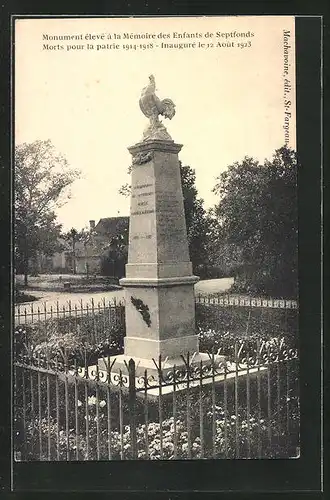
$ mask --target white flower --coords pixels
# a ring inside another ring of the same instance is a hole
[[[82,403],[79,399],[78,402],[78,407],[82,406]]]
[[[103,401],[100,401],[99,405],[102,409],[106,404],[106,401],[105,400],[101,400]]]
[[[92,405],[96,404],[96,400],[97,401],[95,396],[92,396],[88,397],[88,405]]]

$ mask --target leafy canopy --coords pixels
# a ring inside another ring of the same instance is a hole
[[[241,290],[268,294],[297,295],[297,246],[298,242],[297,211],[297,157],[294,151],[286,147],[276,150],[272,160],[265,160],[264,165],[249,157],[245,157],[241,163],[236,162],[218,177],[213,191],[219,196],[219,201],[214,210],[214,215],[218,224],[218,251],[222,251],[219,245],[231,250],[234,262],[238,259],[236,287]]]
[[[70,196],[69,187],[79,176],[79,171],[70,169],[66,159],[56,151],[50,140],[38,140],[31,143],[25,143],[15,146],[15,174],[14,188],[15,210],[15,240],[16,266],[20,266],[24,261],[25,275],[28,270],[28,261],[40,252],[51,255],[56,251],[61,226],[57,223],[55,209],[62,206]]]

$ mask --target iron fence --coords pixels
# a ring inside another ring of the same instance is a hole
[[[195,300],[197,304],[214,305],[218,305],[224,307],[234,306],[256,308],[264,308],[287,309],[298,309],[298,304],[297,300],[273,298],[250,297],[237,295],[231,295],[217,294],[219,295],[208,296],[198,295]]]
[[[15,309],[15,330],[22,328],[27,334],[24,342],[28,342],[28,336],[35,343],[45,342],[53,335],[73,333],[80,339],[94,345],[109,340],[115,332],[125,333],[125,301],[103,300],[96,303],[93,298],[88,302],[73,303],[69,301],[61,306],[58,302],[24,306],[18,305]],[[276,330],[276,336],[290,331],[295,336],[297,329],[297,302],[293,300],[286,300],[274,299],[268,300],[233,296],[210,297],[196,296],[196,327],[201,332],[211,329],[219,330],[220,325],[222,334],[228,331],[241,334],[244,330],[251,331],[263,329],[264,333],[270,329],[270,335]]]
[[[61,304],[58,300],[49,304],[46,302],[35,305],[33,302],[28,305],[23,305],[19,304],[15,306],[15,325],[18,326],[24,324],[45,322],[49,320],[57,320],[69,318],[75,319],[84,316],[94,316],[97,314],[107,313],[110,318],[113,312],[116,317],[120,314],[120,310],[124,305],[124,300],[107,300],[104,298],[96,303],[92,297],[88,302],[84,303],[83,300],[73,303],[69,300]]]
[[[109,319],[113,314],[113,317],[118,319],[125,304],[125,300],[116,301],[116,299],[110,300],[103,299],[96,303],[92,297],[89,302],[84,303],[81,299],[78,304],[69,300],[65,304],[61,304],[57,301],[48,305],[47,302],[35,305],[31,303],[28,305],[22,305],[18,304],[15,308],[15,326],[25,325],[32,323],[41,323],[50,320],[57,320],[70,318],[75,320],[83,316],[92,316],[104,314],[108,314]],[[269,299],[232,295],[220,295],[211,297],[199,295],[195,297],[196,304],[203,304],[209,306],[216,306],[227,307],[234,306],[254,308],[293,309],[298,309],[298,304],[296,300],[274,299]]]
[[[78,460],[173,459],[234,458],[281,458],[297,456],[299,444],[298,352],[289,348],[282,339],[277,341],[255,341],[226,342],[217,353],[209,353],[206,360],[200,360],[196,354],[184,356],[176,366],[169,367],[166,359],[153,360],[155,369],[143,370],[131,359],[120,364],[116,358],[105,357],[99,364],[90,367],[87,354],[83,363],[71,362],[64,351],[62,356],[52,357],[48,351],[35,353],[28,349],[14,362],[15,400],[14,416],[15,424],[15,456],[17,460]]]
[[[125,331],[125,307],[123,301],[109,300],[104,299],[96,303],[92,298],[89,302],[83,303],[82,299],[78,304],[70,301],[64,304],[60,305],[58,301],[54,303],[38,305],[32,303],[28,306],[16,306],[15,311],[14,322],[16,331],[24,331],[24,337],[25,343],[37,343],[49,341],[49,338],[53,336],[74,333],[79,340],[92,344],[96,344],[108,340],[114,332]]]

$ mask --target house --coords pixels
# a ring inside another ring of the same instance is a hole
[[[68,273],[85,274],[93,274],[113,276],[118,278],[124,276],[127,257],[128,245],[128,235],[129,217],[121,216],[116,217],[101,218],[96,225],[94,220],[89,221],[90,225],[89,229],[84,240],[77,240],[73,248],[71,242],[63,238],[59,238],[58,243],[58,250],[51,257],[40,252],[30,263],[30,269],[36,273]]]
[[[72,272],[72,254],[70,244],[63,238],[58,238],[57,245],[57,251],[52,255],[47,255],[42,252],[38,252],[33,258],[29,259],[29,267],[31,274],[50,273],[57,272],[64,273],[68,273]]]
[[[116,217],[101,218],[96,225],[94,220],[90,220],[89,238],[84,242],[77,242],[76,251],[76,270],[77,274],[103,274],[120,277],[123,273],[124,266],[126,262],[128,243],[128,235],[129,217],[121,216]]]

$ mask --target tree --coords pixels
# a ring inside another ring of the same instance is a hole
[[[25,143],[15,146],[15,181],[14,185],[15,205],[15,264],[18,269],[22,269],[26,286],[28,282],[29,266],[32,258],[36,258],[40,252],[50,256],[57,250],[60,233],[61,225],[57,223],[55,209],[62,206],[70,196],[67,189],[79,175],[78,171],[69,168],[67,161],[62,155],[57,153],[50,140],[44,141],[38,140],[31,143]]]
[[[297,215],[297,157],[294,151],[284,146],[276,151],[271,161],[265,160],[264,164],[246,156],[241,163],[236,162],[218,177],[214,192],[219,195],[219,202],[214,210],[219,226],[218,252],[223,251],[224,244],[235,254],[236,270],[235,287],[241,291],[283,296],[297,296],[297,246],[298,242]]]
[[[210,230],[209,219],[203,206],[204,200],[198,197],[198,192],[196,186],[196,177],[195,170],[188,166],[182,166],[180,161],[180,169],[184,206],[185,216],[190,257],[193,267],[193,272],[202,277],[206,277],[209,264],[207,248],[207,244]]]
[[[85,229],[85,228],[81,230],[80,231],[72,227],[69,231],[63,234],[63,239],[70,243],[71,248],[72,264],[72,270],[73,274],[76,274],[76,256],[77,258],[76,251],[76,244],[79,242],[85,244],[90,236],[90,232]]]
[[[215,278],[227,276],[233,276],[237,267],[241,261],[241,253],[239,248],[231,242],[230,244],[226,238],[224,230],[218,217],[215,208],[210,208],[207,214],[208,222],[208,236],[206,248],[207,250],[209,270],[209,277]]]
[[[195,170],[188,166],[182,166],[180,161],[180,167],[181,181],[183,194],[184,208],[190,257],[193,267],[193,271],[197,274],[203,277],[206,275],[208,266],[207,244],[209,229],[209,221],[205,210],[203,206],[203,200],[198,197],[198,192],[196,186],[196,179]],[[130,195],[131,191],[130,185],[126,183],[120,188],[119,193],[126,197]],[[130,174],[131,167],[128,172]]]
[[[122,220],[117,226],[116,234],[113,235],[107,245],[103,247],[103,253],[104,255],[101,262],[101,274],[118,278],[125,276],[125,264],[127,263],[128,253],[128,243],[129,229],[128,220]]]

